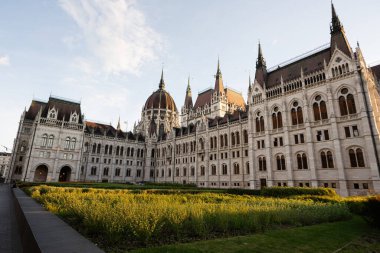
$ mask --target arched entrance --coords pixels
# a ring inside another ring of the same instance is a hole
[[[69,166],[65,166],[61,168],[59,176],[59,182],[66,182],[70,181],[71,169]]]
[[[36,169],[34,175],[34,182],[46,182],[48,171],[48,167],[45,165],[39,165]]]

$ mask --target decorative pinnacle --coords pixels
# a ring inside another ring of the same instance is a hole
[[[163,67],[162,70],[161,77],[159,85],[159,89],[165,89],[165,86],[163,74]]]
[[[219,55],[218,57],[217,70],[216,76],[217,75],[221,75],[220,64]]]
[[[187,93],[191,92],[190,81],[190,75],[188,78]]]

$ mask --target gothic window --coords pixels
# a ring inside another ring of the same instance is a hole
[[[199,140],[199,148],[200,150],[204,150],[204,141],[201,137]]]
[[[54,135],[50,135],[48,140],[47,147],[51,148],[53,145],[54,139]]]
[[[116,168],[115,171],[115,176],[120,176],[121,169],[120,168]]]
[[[351,148],[350,150],[349,148],[349,153],[350,163],[351,167],[365,167],[364,156],[363,152],[361,148]]]
[[[107,145],[105,145],[104,154],[108,154],[108,150],[109,146]]]
[[[267,167],[266,166],[266,158],[264,157],[260,157],[258,158],[259,166],[259,171],[266,171]]]
[[[265,131],[264,126],[264,118],[261,114],[261,112],[258,112],[256,115],[256,132],[261,132]]]
[[[228,173],[227,168],[227,164],[222,164],[222,175],[227,175]]]
[[[101,146],[100,142],[97,146],[97,153],[100,154],[101,150]]]
[[[127,150],[127,156],[130,156],[130,147],[128,147]]]
[[[72,138],[70,144],[70,149],[73,150],[75,149],[76,143],[76,138]]]
[[[341,88],[339,99],[339,105],[341,116],[345,116],[349,114],[356,114],[356,109],[354,97],[351,93],[350,94],[347,88],[343,88],[342,90]]]
[[[130,156],[132,156],[133,158],[134,154],[134,148],[131,148],[131,151]],[[154,150],[153,148],[153,153],[152,157],[154,157]]]
[[[213,141],[213,137],[210,137],[210,149],[213,149],[214,147]]]
[[[200,168],[200,175],[203,176],[205,175],[205,167],[202,165]]]
[[[321,155],[321,160],[322,168],[334,168],[334,165],[332,153],[331,151],[322,151],[320,155]]]
[[[131,175],[131,170],[129,167],[126,171],[126,177],[130,177]]]
[[[121,147],[117,146],[116,151],[116,155],[118,156],[120,152],[120,148]]]
[[[327,119],[328,117],[326,105],[326,102],[324,101],[320,95],[317,95],[313,104],[313,108],[314,118],[315,121],[318,121],[322,119]]]
[[[234,163],[234,174],[237,174],[235,175],[240,174],[240,170],[239,165],[238,163]]]
[[[18,175],[22,174],[22,167],[20,166],[16,166],[15,171],[14,173]]]
[[[22,141],[20,149],[20,152],[24,152],[26,149],[26,141]]]
[[[285,158],[284,155],[277,155],[276,158],[277,170],[286,170]]]
[[[214,165],[211,165],[211,175],[216,175],[216,165],[212,164]]]
[[[234,146],[235,144],[235,133],[231,133],[231,145]]]
[[[224,139],[223,135],[220,135],[220,147],[223,148],[224,144]]]
[[[111,144],[109,147],[109,154],[112,155],[112,151],[113,147]]]
[[[297,168],[300,170],[304,169],[308,169],[308,166],[307,157],[305,153],[300,153],[296,155],[297,159]]]
[[[175,176],[178,177],[180,176],[180,173],[179,168],[176,168],[176,172]]]
[[[109,167],[105,167],[103,171],[103,176],[108,176],[109,172]]]
[[[250,174],[250,169],[249,162],[247,162],[246,165],[246,174]]]
[[[292,125],[304,124],[303,123],[303,114],[301,106],[299,105],[297,101],[293,102],[291,111]]]
[[[240,133],[238,132],[236,132],[236,145],[240,145]]]
[[[45,147],[47,145],[48,135],[47,134],[43,134],[42,139],[42,145],[41,146]]]
[[[243,131],[244,144],[248,144],[248,131],[246,130]]]
[[[187,168],[184,167],[183,170],[183,176],[187,176]]]
[[[224,134],[224,144],[227,148],[228,144],[228,135],[226,134]]]
[[[67,137],[65,141],[65,146],[64,147],[65,149],[69,149],[70,145],[70,137]]]
[[[193,176],[195,175],[195,168],[193,167],[191,167],[190,171],[190,175]]]
[[[217,149],[217,137],[215,136],[213,137],[214,145],[214,149]]]
[[[94,166],[92,167],[91,168],[91,175],[96,175],[96,172],[97,168],[98,167]]]
[[[169,167],[168,172],[168,177],[171,177],[171,169]]]
[[[275,107],[273,110],[272,117],[272,121],[273,129],[283,128],[281,127],[283,127],[282,116],[281,112],[280,112],[278,107]]]
[[[93,154],[96,153],[96,146],[97,146],[95,142],[92,147],[92,152]]]

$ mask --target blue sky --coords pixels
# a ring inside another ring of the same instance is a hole
[[[331,18],[330,1],[294,0],[275,1],[231,0],[161,0],[33,0],[1,0],[0,5],[0,110],[2,121],[0,132],[0,145],[12,147],[21,113],[31,102],[33,98],[47,100],[50,94],[81,101],[82,111],[87,119],[115,124],[121,116],[122,127],[130,129],[139,117],[146,99],[158,86],[162,66],[164,66],[166,88],[174,98],[179,109],[183,105],[188,75],[190,75],[194,102],[198,92],[212,86],[219,55],[225,85],[242,92],[245,99],[249,74],[254,75],[258,41],[260,39],[268,68],[329,42],[329,25]],[[380,23],[380,0],[334,0],[334,4],[352,47],[359,41],[368,64],[380,61],[379,33],[377,28]]]

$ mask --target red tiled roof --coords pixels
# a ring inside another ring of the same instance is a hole
[[[225,89],[225,93],[227,97],[228,103],[237,105],[238,106],[244,109],[245,109],[245,102],[243,96],[242,98],[242,94],[235,91],[231,89],[227,88]]]

